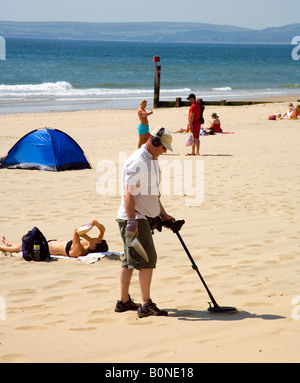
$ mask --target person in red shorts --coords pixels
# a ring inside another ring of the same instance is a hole
[[[200,120],[201,114],[201,107],[199,103],[197,102],[195,94],[190,94],[187,99],[191,102],[191,106],[189,110],[188,120],[187,133],[190,129],[193,133],[194,139],[194,144],[192,147],[192,153],[188,153],[187,156],[193,155],[200,155],[200,132],[201,124]]]

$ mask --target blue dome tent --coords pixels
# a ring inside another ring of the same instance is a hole
[[[2,163],[1,162],[0,168],[40,170],[53,171],[58,171],[85,169],[92,169],[82,150],[78,144],[68,135],[60,130],[44,128],[32,131],[19,140],[10,150]]]

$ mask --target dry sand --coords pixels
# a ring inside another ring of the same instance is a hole
[[[299,320],[300,314],[299,258],[300,144],[300,121],[266,121],[269,115],[286,111],[288,103],[234,107],[207,107],[205,113],[206,122],[213,111],[220,115],[223,130],[236,133],[201,138],[201,157],[186,158],[184,135],[176,134],[173,141],[174,151],[160,159],[171,161],[205,161],[205,197],[202,206],[185,206],[186,195],[163,196],[162,201],[169,214],[186,221],[181,234],[218,303],[238,307],[238,314],[218,315],[207,312],[209,298],[176,236],[165,228],[162,233],[156,232],[154,238],[159,257],[152,284],[152,297],[159,307],[170,312],[168,317],[138,319],[135,311],[116,315],[114,308],[119,295],[119,279],[120,261],[106,258],[88,266],[77,260],[60,260],[47,263],[28,263],[22,259],[0,255],[0,298],[6,305],[6,320],[0,320],[0,362],[186,362],[300,362]],[[1,184],[0,234],[13,242],[19,242],[22,236],[34,226],[38,226],[48,239],[56,238],[69,240],[74,227],[96,218],[107,227],[106,238],[112,251],[123,251],[116,218],[120,202],[120,195],[99,195],[95,187],[101,174],[95,170],[99,161],[110,160],[119,172],[119,152],[130,154],[137,148],[137,111],[90,111],[85,112],[10,115],[0,116],[0,153],[5,154],[18,139],[31,130],[45,126],[60,129],[72,136],[84,150],[92,165],[92,170],[62,172],[58,173],[20,170],[0,170]],[[149,120],[151,129],[161,125],[173,132],[186,124],[188,108],[155,110]],[[138,303],[140,297],[137,272],[132,280],[131,295]]]

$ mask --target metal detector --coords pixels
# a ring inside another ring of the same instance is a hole
[[[177,236],[188,256],[192,264],[192,268],[196,271],[208,294],[212,302],[208,302],[210,307],[209,306],[208,311],[216,313],[225,313],[234,312],[238,310],[234,307],[229,307],[219,306],[213,296],[208,287],[191,255],[184,242],[179,232],[185,222],[183,219],[182,221],[168,222],[163,222],[163,225],[166,226],[172,230]]]

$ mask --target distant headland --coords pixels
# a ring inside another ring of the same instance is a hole
[[[186,43],[248,43],[283,44],[290,43],[294,37],[300,35],[300,23],[287,25],[279,27],[266,28],[261,30],[250,29],[234,26],[199,23],[175,22],[121,22],[94,23],[80,22],[26,22],[0,21],[0,36],[8,38],[61,39],[84,40],[119,41],[163,42]]]

